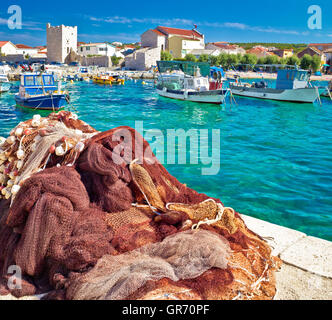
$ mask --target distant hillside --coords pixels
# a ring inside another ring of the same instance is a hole
[[[247,50],[259,45],[266,47],[275,47],[279,49],[293,49],[295,53],[297,53],[301,51],[307,47],[307,44],[301,44],[281,43],[256,43],[252,42],[254,43],[232,43],[240,46]]]

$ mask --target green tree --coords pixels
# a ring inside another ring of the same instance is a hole
[[[265,64],[278,64],[279,62],[279,58],[277,56],[273,55],[265,57]]]
[[[312,58],[311,67],[314,72],[318,71],[319,69],[320,71],[321,63],[321,56],[317,55],[314,55]]]
[[[173,57],[171,53],[167,51],[161,51],[161,60],[168,61],[174,60],[173,59]]]
[[[252,54],[245,54],[242,58],[240,62],[243,64],[247,64],[254,65],[257,63],[258,59],[256,55]]]
[[[215,66],[218,65],[218,56],[209,56],[209,62],[211,66]]]
[[[257,64],[263,65],[261,64],[265,64],[265,58],[261,57],[259,59],[258,57]]]
[[[184,56],[185,61],[188,61],[197,62],[197,61],[196,57],[192,54],[186,54],[185,58]]]
[[[303,69],[308,70],[311,66],[313,59],[309,54],[305,54],[302,58],[300,63],[300,67]]]
[[[300,60],[297,56],[293,55],[293,56],[287,58],[286,60],[286,64],[289,65],[300,65]]]
[[[228,58],[228,54],[224,53],[222,53],[218,55],[217,60],[217,64],[222,66],[225,67],[227,66]]]
[[[118,57],[114,55],[111,57],[112,65],[117,66],[119,63],[121,59],[121,57]]]
[[[229,54],[227,57],[227,66],[230,67],[231,65],[235,65],[239,63],[240,60],[239,59],[237,55],[235,54]]]
[[[206,54],[202,54],[201,56],[200,54],[198,61],[201,62],[209,62],[209,56]]]

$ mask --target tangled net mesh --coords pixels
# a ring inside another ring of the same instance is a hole
[[[271,256],[271,249],[265,241],[248,229],[238,213],[230,208],[225,208],[220,201],[199,193],[182,184],[161,165],[153,154],[148,143],[133,128],[121,127],[99,133],[70,113],[51,114],[47,119],[39,119],[39,125],[32,124],[33,119],[19,125],[25,130],[12,130],[12,138],[8,138],[2,143],[0,152],[2,179],[0,183],[3,197],[0,201],[0,263],[1,279],[0,294],[12,293],[17,296],[47,292],[47,299],[272,299],[276,293],[274,272],[278,266],[279,260]],[[21,289],[8,287],[8,267],[14,264],[20,266],[23,276]],[[20,159],[20,170],[14,169]],[[18,153],[22,148],[24,156]]]

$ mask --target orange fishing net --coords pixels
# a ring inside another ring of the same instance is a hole
[[[56,299],[272,299],[276,292],[274,273],[279,261],[271,256],[271,249],[265,241],[248,229],[238,213],[231,208],[225,208],[218,199],[212,199],[189,188],[170,175],[154,156],[149,145],[133,128],[122,127],[99,133],[69,113],[51,114],[42,128],[43,118],[37,127],[31,128],[31,122],[25,123],[29,130],[29,140],[24,139],[19,147],[23,131],[17,130],[19,135],[6,141],[1,147],[4,167],[2,189],[6,189],[0,204],[0,267],[2,278],[0,293],[7,293],[9,289],[6,285],[8,266],[14,264],[20,266],[23,274],[22,290],[11,290],[17,296],[47,291],[51,291],[47,298]],[[24,152],[22,170],[11,178],[12,167],[17,163],[17,152],[21,148]],[[54,153],[51,146],[62,148],[65,152]],[[22,175],[30,162],[30,168],[23,179],[16,179]],[[19,185],[13,198],[13,185]],[[32,164],[31,157],[40,159]],[[42,155],[36,155],[37,150],[43,150]],[[6,152],[10,147],[12,158]],[[9,179],[14,181],[8,185]]]

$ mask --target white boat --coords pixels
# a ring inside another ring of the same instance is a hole
[[[232,94],[240,96],[272,100],[293,102],[312,103],[319,99],[320,93],[318,88],[311,86],[309,79],[311,78],[307,70],[298,70],[294,69],[292,70],[278,70],[276,85],[276,88],[269,88],[264,80],[257,83],[247,84],[242,83],[238,77],[235,82],[231,82],[229,86],[232,92]]]
[[[0,93],[2,93],[6,92],[10,90],[11,84],[8,79],[6,69],[4,66],[0,66]]]
[[[203,103],[222,104],[224,101],[230,89],[224,89],[210,90],[209,88],[210,86],[208,77],[204,77],[200,75],[198,70],[194,76],[188,75],[181,71],[174,71],[171,73],[161,73],[158,78],[156,89],[157,93],[161,96],[169,98],[182,100]]]

